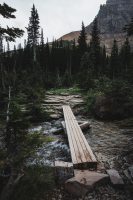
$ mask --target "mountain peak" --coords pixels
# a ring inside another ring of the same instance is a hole
[[[106,4],[109,5],[114,5],[125,4],[129,4],[133,3],[132,0],[107,0]]]
[[[128,24],[133,16],[133,0],[107,0],[106,4],[101,6],[99,12],[97,16],[99,28],[101,34],[111,34],[122,33],[123,31],[124,26]],[[86,30],[89,34],[91,31],[93,22],[92,24],[86,27]]]

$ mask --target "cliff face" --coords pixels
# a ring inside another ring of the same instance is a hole
[[[123,29],[125,26],[126,25],[130,23],[131,19],[133,16],[133,0],[107,0],[106,4],[105,5],[101,5],[100,8],[98,15],[96,16],[98,20],[98,24],[101,35],[101,44],[106,46],[107,49],[109,53],[112,46],[113,41],[115,38],[118,42],[118,45],[121,46],[125,40],[125,34],[123,33]],[[63,40],[73,40],[75,37],[76,41],[79,35],[79,31],[75,31],[77,32],[73,32],[62,37]],[[91,24],[86,27],[86,29],[88,41],[89,42],[91,37],[90,34],[92,28],[93,22]],[[131,37],[131,43],[133,47],[133,42]]]
[[[107,0],[107,1],[106,5],[101,5],[99,12],[97,16],[99,27],[100,33],[103,34],[111,34],[122,33],[123,31],[124,26],[129,23],[131,19],[133,16],[133,0]],[[86,27],[86,32],[89,33],[90,33],[92,25],[92,24]]]

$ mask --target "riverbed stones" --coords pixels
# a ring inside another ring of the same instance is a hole
[[[111,183],[115,186],[118,187],[125,185],[124,184],[123,180],[119,174],[118,171],[117,171],[114,169],[111,169],[107,170],[107,172],[108,176],[109,175]]]
[[[93,190],[96,185],[107,183],[109,179],[109,176],[106,174],[98,173],[93,171],[85,170],[74,170],[75,175],[76,176],[66,181],[65,186],[66,191],[67,191],[73,195],[78,197],[82,197],[86,195],[86,193]]]

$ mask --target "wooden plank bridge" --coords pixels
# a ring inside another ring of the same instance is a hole
[[[62,107],[64,108],[63,109],[64,115],[66,128],[71,154],[72,161],[74,169],[92,169],[97,167],[97,161],[86,139],[71,109],[70,106],[66,105]]]

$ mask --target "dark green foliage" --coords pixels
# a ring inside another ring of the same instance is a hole
[[[126,40],[124,44],[121,49],[120,53],[121,67],[121,75],[122,75],[126,78],[128,76],[129,68],[130,70],[131,58],[131,49],[128,38],[126,38]]]
[[[1,3],[0,6],[0,14],[5,18],[15,18],[15,15],[12,14],[17,11],[16,10],[16,9],[13,8],[4,3],[3,6]]]
[[[92,77],[93,71],[93,69],[91,65],[90,55],[91,54],[87,52],[82,56],[81,63],[81,69],[80,69],[82,73],[80,74],[79,75],[79,82],[81,87],[85,89],[91,88],[93,85]]]
[[[10,198],[16,200],[34,200],[39,199],[43,197],[45,200],[45,196],[49,190],[53,190],[55,186],[54,176],[52,168],[41,166],[31,166],[26,169],[25,175],[18,186],[16,187],[14,195]]]
[[[133,18],[132,18],[130,23],[129,24],[125,26],[124,31],[126,31],[128,36],[129,36],[133,35]]]
[[[81,55],[82,56],[85,52],[87,49],[87,44],[86,39],[87,41],[87,35],[85,29],[84,23],[82,21],[82,27],[79,38],[78,39],[78,45],[79,51]]]
[[[117,42],[115,39],[114,41],[111,53],[110,62],[110,74],[112,79],[113,77],[113,79],[117,77],[118,77],[120,71],[119,67],[120,65],[119,64],[119,60],[118,47]]]
[[[28,35],[28,45],[29,45],[33,47],[33,46],[38,45],[38,40],[40,36],[39,31],[40,26],[39,23],[40,23],[39,20],[39,16],[36,8],[35,7],[34,3],[33,6],[31,10],[31,17],[29,19],[29,24],[27,29]]]
[[[39,135],[31,135],[28,133],[28,129],[30,126],[29,122],[25,117],[24,111],[23,113],[18,103],[13,99],[10,106],[10,110],[9,121],[6,126],[6,131],[4,136],[5,140],[5,146],[7,150],[7,154],[8,158],[13,164],[16,168],[21,166],[29,156],[33,155],[33,152],[40,146],[41,142],[40,138],[39,140]]]
[[[100,35],[98,28],[98,26],[97,17],[94,21],[91,34],[92,38],[91,37],[90,48],[90,59],[91,63],[94,73],[95,76],[98,76],[100,72],[100,55],[101,57],[100,52],[100,38],[99,33]]]
[[[7,40],[12,41],[16,41],[14,40],[18,37],[21,37],[23,35],[24,31],[19,29],[20,28],[15,28],[13,27],[11,28],[7,26],[7,28],[2,28],[0,25],[0,35]],[[16,12],[16,9],[13,8],[8,6],[8,5],[4,3],[3,6],[1,3],[0,6],[0,15],[1,15],[5,18],[11,19],[9,18],[15,18],[15,15],[12,13]]]
[[[121,119],[129,117],[131,117],[133,114],[132,110],[133,106],[133,94],[132,85],[131,85],[127,82],[123,82],[123,80],[111,80],[105,77],[104,77],[99,80],[97,80],[93,86],[93,89],[90,89],[86,97],[86,109],[89,114],[92,114],[97,117],[101,119],[107,119],[105,120],[116,119]]]

